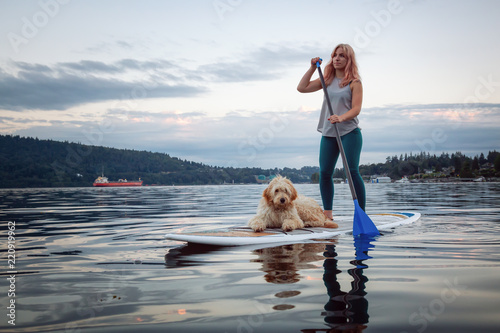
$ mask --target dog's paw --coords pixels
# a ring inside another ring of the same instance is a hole
[[[325,223],[328,221],[322,220],[316,220],[312,221],[305,221],[304,224],[305,227],[325,227]]]
[[[282,230],[285,231],[291,231],[297,229],[303,228],[304,227],[304,223],[300,220],[299,220],[288,219],[284,221],[282,225]]]
[[[255,226],[250,227],[252,228],[254,232],[261,232],[265,230],[266,229],[265,227]]]
[[[249,227],[256,232],[261,232],[265,230],[266,229],[266,225],[261,220],[253,218],[253,219],[250,220],[248,224]]]
[[[338,224],[332,221],[327,221],[326,223],[325,221],[324,227],[327,228],[338,228]]]

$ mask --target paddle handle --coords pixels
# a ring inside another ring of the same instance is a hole
[[[334,123],[334,130],[342,160],[345,171],[348,181],[349,186],[352,196],[353,200],[357,200],[357,196],[355,190],[352,179],[345,153],[338,129],[337,123]],[[316,64],[324,93],[326,100],[330,116],[334,114],[333,111],[327,89],[321,69],[319,61]]]

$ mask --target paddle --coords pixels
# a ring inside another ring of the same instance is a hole
[[[345,154],[339,133],[337,123],[334,123],[334,130],[344,167],[348,181],[349,187],[351,192],[355,207],[353,225],[353,236],[364,235],[379,235],[379,232],[374,223],[359,205],[355,191],[351,175]],[[327,89],[321,69],[319,61],[316,64],[328,107],[330,115],[333,115],[333,112]]]

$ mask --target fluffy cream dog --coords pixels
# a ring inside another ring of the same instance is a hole
[[[337,228],[338,225],[326,218],[321,208],[315,200],[298,194],[291,181],[284,177],[278,176],[270,182],[268,187],[264,190],[263,195],[258,207],[257,214],[250,220],[248,224],[254,231],[259,232],[269,228],[281,228],[285,231],[289,231],[300,228],[307,227],[322,227]]]

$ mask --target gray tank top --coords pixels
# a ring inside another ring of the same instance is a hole
[[[352,93],[349,84],[342,88],[339,87],[340,79],[335,78],[327,88],[334,114],[339,116],[344,114],[352,108]],[[335,137],[334,125],[327,120],[330,116],[325,96],[324,98],[317,130],[324,136]],[[337,124],[340,136],[347,134],[358,127],[359,120],[355,117],[354,119],[342,122]]]

